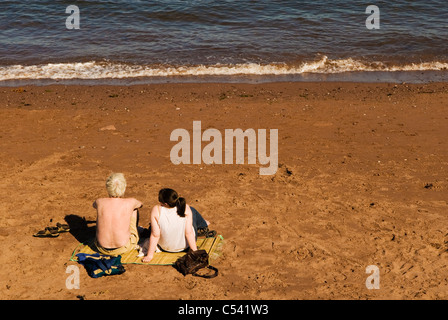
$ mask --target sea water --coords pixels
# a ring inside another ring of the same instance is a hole
[[[299,81],[303,80],[382,81],[448,81],[448,3],[444,0],[406,1],[370,1],[346,0],[342,1],[300,0],[160,0],[154,1],[120,0],[59,1],[0,1],[0,83],[23,81],[84,81],[92,83],[111,80],[135,83],[177,81]],[[370,4],[378,7],[377,28],[368,28],[366,22],[373,12],[365,11]],[[71,15],[75,11],[66,10],[70,5],[78,8],[77,17]],[[70,19],[78,23],[77,28],[69,28]]]

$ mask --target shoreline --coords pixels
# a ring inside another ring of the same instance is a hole
[[[0,155],[4,185],[0,193],[4,204],[0,210],[0,238],[4,248],[0,260],[6,271],[0,282],[3,299],[97,299],[281,299],[446,299],[448,290],[446,261],[448,234],[447,230],[448,148],[446,133],[448,83],[413,84],[336,82],[276,82],[251,84],[235,83],[198,83],[127,85],[63,85],[0,87]],[[92,280],[80,266],[80,289],[70,291],[65,285],[70,256],[79,241],[69,232],[56,238],[34,239],[31,234],[73,215],[95,221],[96,215],[91,202],[105,194],[104,181],[112,171],[125,173],[128,184],[126,195],[144,201],[140,225],[147,226],[151,207],[156,204],[158,189],[172,186],[193,205],[225,240],[222,255],[212,264],[220,270],[220,275],[209,282],[179,274],[174,268],[127,265],[125,274]],[[182,127],[191,133],[195,119],[201,121],[202,129],[278,129],[278,170],[274,175],[259,176],[260,164],[206,164],[174,165],[170,160],[170,151],[176,142],[170,140],[171,131]],[[381,278],[380,290],[366,289],[366,268],[371,265],[378,266]]]
[[[227,75],[191,76],[167,76],[116,78],[88,79],[77,78],[75,79],[22,79],[4,80],[0,81],[0,87],[13,87],[34,85],[36,86],[59,85],[101,85],[126,86],[160,84],[172,84],[193,83],[197,84],[218,83],[249,84],[278,83],[288,82],[311,83],[317,82],[322,83],[333,83],[337,82],[350,83],[391,83],[395,84],[404,83],[422,84],[429,83],[439,83],[448,82],[448,71],[430,71],[366,71],[334,73],[310,73],[283,75]]]

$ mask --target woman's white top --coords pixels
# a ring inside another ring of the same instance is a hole
[[[185,250],[188,246],[185,235],[185,229],[186,217],[180,217],[177,213],[177,207],[171,208],[167,208],[159,205],[159,217],[158,221],[160,229],[160,236],[158,244],[162,250],[172,252],[179,252]]]

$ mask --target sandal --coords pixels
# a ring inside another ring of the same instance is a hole
[[[203,236],[207,236],[205,235],[209,232],[209,228],[207,227],[203,228],[198,228],[198,235],[197,235],[198,237]]]
[[[203,228],[199,228],[198,231],[198,237],[203,236],[207,237],[205,238],[215,237],[217,233],[215,230],[209,230],[209,228],[207,227]]]
[[[52,227],[47,227],[43,230],[39,231],[35,234],[32,236],[37,237],[43,237],[41,238],[48,237],[58,237],[59,235],[58,228]]]
[[[217,233],[215,230],[210,230],[210,232],[209,230],[205,236],[207,237],[205,238],[211,238],[216,237]]]
[[[58,223],[56,224],[57,226],[57,230],[59,233],[68,232],[70,231],[70,228],[68,224],[64,224]]]

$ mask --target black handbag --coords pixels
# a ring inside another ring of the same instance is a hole
[[[194,251],[190,250],[185,255],[177,259],[175,263],[174,262],[174,267],[181,273],[185,276],[188,274],[192,274],[194,276],[206,278],[215,278],[218,274],[218,269],[214,267],[209,265],[209,257],[208,253],[204,250],[198,250]],[[198,271],[205,268],[215,271],[210,274],[199,274]]]

